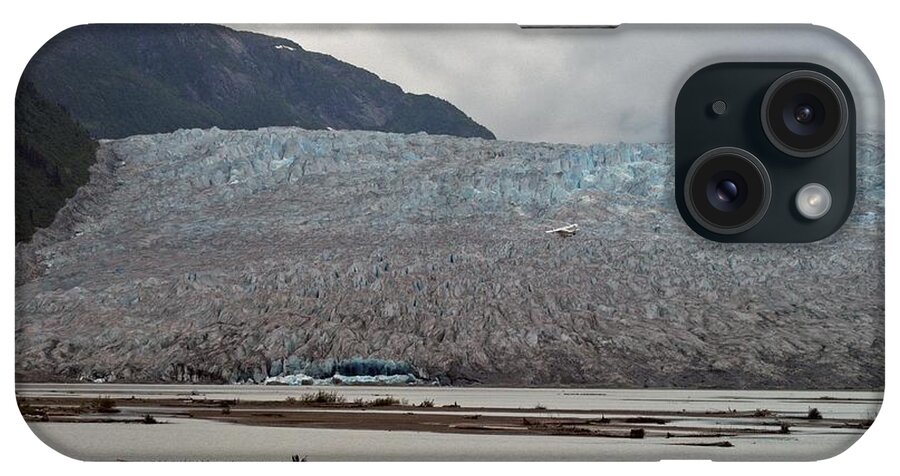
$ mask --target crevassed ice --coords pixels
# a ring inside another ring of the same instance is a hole
[[[340,384],[345,385],[369,385],[373,384],[384,385],[401,385],[415,383],[418,381],[412,374],[398,375],[353,376],[344,376],[339,374],[326,378],[315,378],[301,373],[281,376],[269,377],[265,379],[264,384],[279,384],[295,386],[311,386]]]

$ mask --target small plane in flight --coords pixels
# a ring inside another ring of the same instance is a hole
[[[562,227],[550,230],[545,231],[545,233],[550,234],[556,234],[562,237],[569,237],[573,236],[578,232],[579,228],[578,224],[571,224]]]

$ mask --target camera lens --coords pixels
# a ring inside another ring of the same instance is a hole
[[[810,106],[806,104],[802,104],[795,108],[794,113],[794,119],[799,123],[804,124],[808,124],[813,121],[815,117],[815,113],[814,109]]]
[[[716,187],[716,196],[719,201],[725,203],[733,203],[738,196],[738,189],[736,184],[730,180],[721,180]]]
[[[734,210],[740,206],[746,197],[746,182],[738,174],[728,171],[722,171],[714,175],[707,181],[706,192],[708,201],[715,209],[726,212]]]
[[[843,136],[846,130],[849,116],[847,99],[836,83],[825,75],[812,71],[801,70],[789,73],[776,80],[768,89],[763,99],[761,117],[763,128],[770,141],[781,151],[796,157],[806,158],[818,156],[830,150]]]
[[[685,202],[690,213],[701,226],[715,233],[722,234],[735,234],[745,231],[758,223],[767,211],[771,196],[771,182],[764,166],[755,156],[742,149],[730,147],[723,147],[707,151],[695,161],[687,172],[684,190]]]

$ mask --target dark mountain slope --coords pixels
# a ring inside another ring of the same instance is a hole
[[[36,227],[49,226],[59,209],[65,204],[66,199],[74,195],[78,187],[89,181],[89,166],[94,163],[97,145],[83,128],[78,124],[59,106],[42,98],[30,83],[22,83],[18,89],[15,100],[15,198],[16,242],[30,239]]]
[[[254,129],[266,126],[288,125],[314,129],[356,129],[396,132],[423,132],[468,137],[494,138],[493,134],[447,102],[432,96],[405,94],[401,88],[369,72],[324,54],[305,51],[293,41],[212,25],[85,25],[66,30],[49,41],[34,57],[23,74],[46,97],[65,106],[95,137],[117,138],[138,134],[168,132],[181,128],[214,126],[227,129]]]

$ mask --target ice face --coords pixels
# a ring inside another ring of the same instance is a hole
[[[189,130],[103,142],[91,179],[60,213],[54,225],[17,249],[16,371],[37,378],[107,378],[144,381],[255,381],[301,374],[306,362],[367,357],[408,362],[418,377],[456,383],[537,384],[571,383],[614,386],[873,387],[883,383],[883,137],[862,134],[859,139],[859,192],[852,218],[840,232],[816,245],[729,245],[707,241],[691,233],[674,208],[672,146],[664,144],[565,145],[490,141],[439,136],[268,128],[255,131]],[[579,234],[565,239],[543,231],[578,222]]]

